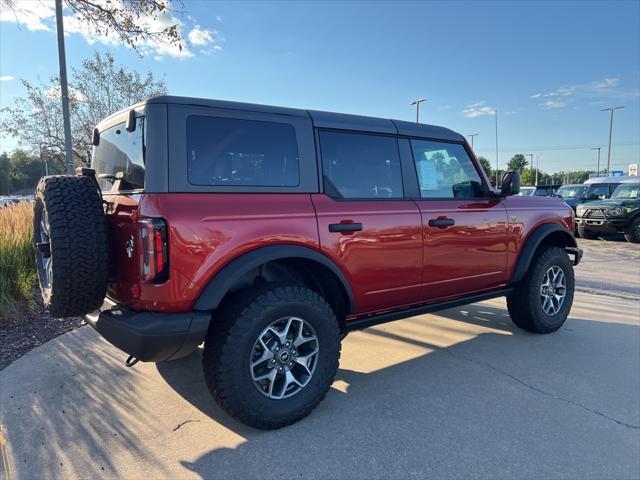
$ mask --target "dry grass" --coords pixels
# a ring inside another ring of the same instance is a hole
[[[15,204],[0,208],[0,318],[15,309],[20,302],[32,303],[33,286],[36,279],[34,254],[32,249],[33,227],[33,207],[31,203],[25,202]]]

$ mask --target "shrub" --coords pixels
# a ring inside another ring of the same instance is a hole
[[[21,303],[27,303],[33,306],[33,289],[36,278],[34,253],[32,249],[33,227],[33,205],[28,202],[21,202],[0,208],[0,318],[11,312]]]

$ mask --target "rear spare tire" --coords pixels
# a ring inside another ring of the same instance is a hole
[[[87,176],[50,176],[41,179],[36,190],[34,210],[34,243],[39,284],[44,304],[53,317],[77,316],[89,313],[100,307],[106,294],[108,271],[108,228],[97,183],[94,178]]]

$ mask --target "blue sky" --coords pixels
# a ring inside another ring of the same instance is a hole
[[[111,51],[119,63],[141,70],[148,70],[165,79],[171,94],[263,103],[413,120],[416,111],[407,104],[414,98],[427,97],[420,114],[423,122],[446,126],[464,134],[477,133],[475,151],[495,162],[494,109],[499,110],[500,164],[517,152],[539,156],[540,169],[551,172],[568,169],[596,168],[594,146],[603,146],[602,157],[606,163],[609,117],[601,108],[622,105],[626,108],[616,111],[611,168],[627,170],[627,164],[640,162],[640,1],[574,2],[305,2],[185,2],[185,13],[179,17],[183,34],[193,41],[187,52],[179,53],[164,45],[147,45],[144,59],[109,38],[97,38],[72,19],[68,19],[67,55],[70,68],[95,51]],[[0,14],[0,105],[5,106],[24,91],[17,79],[47,78],[58,71],[57,54],[49,2],[34,0],[21,5],[32,12],[19,15]],[[2,149],[14,147],[12,140],[2,139]]]

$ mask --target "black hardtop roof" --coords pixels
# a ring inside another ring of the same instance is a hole
[[[409,136],[414,136],[460,142],[465,140],[463,136],[451,130],[444,127],[404,121],[357,115],[311,110],[220,100],[165,95],[152,98],[137,105],[142,106],[146,104],[171,104],[201,106],[222,109],[239,110],[299,117],[310,117],[315,127],[324,128],[330,128],[379,133],[399,134]]]

